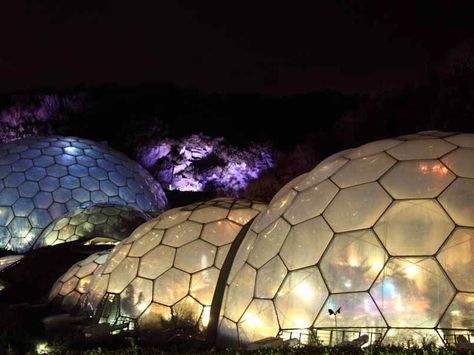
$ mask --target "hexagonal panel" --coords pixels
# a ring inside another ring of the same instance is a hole
[[[191,220],[197,222],[203,223],[207,223],[215,221],[226,218],[228,211],[227,209],[216,207],[210,207],[208,208],[203,208],[194,210],[189,218]]]
[[[280,254],[283,260],[289,269],[292,270],[309,266],[316,264],[326,248],[333,235],[332,231],[322,217],[317,217],[292,227],[281,249]]]
[[[165,229],[169,228],[187,220],[191,212],[187,211],[183,211],[178,209],[171,209],[162,214],[158,217],[158,222],[157,220],[156,228],[160,228]]]
[[[384,214],[373,228],[391,255],[432,255],[437,251],[446,238],[454,228],[454,224],[441,207],[435,200],[413,200],[395,201]]]
[[[136,318],[140,316],[146,309],[150,304],[152,300],[153,285],[152,281],[137,277],[124,289],[120,295],[120,306],[121,314],[127,317]]]
[[[185,221],[166,230],[163,240],[164,244],[175,247],[179,247],[192,241],[199,238],[202,229],[202,225],[198,223],[190,221]]]
[[[253,230],[258,233],[262,231],[270,225],[282,215],[289,207],[298,193],[289,187],[283,187],[273,198],[267,208],[267,209],[260,213],[257,217],[252,226]]]
[[[243,315],[242,318],[238,324],[239,333],[244,343],[251,343],[269,337],[275,337],[278,333],[279,329],[278,325],[278,321],[272,301],[254,299]]]
[[[384,153],[379,153],[379,154],[362,158],[352,160],[334,174],[331,178],[339,187],[344,188],[352,186],[375,181],[386,172],[389,168],[395,164],[396,160]]]
[[[388,150],[387,152],[394,157],[399,160],[433,159],[436,159],[457,148],[456,146],[445,141],[441,139],[422,139],[420,140],[413,140],[407,141]]]
[[[461,134],[460,134],[445,138],[445,140],[461,147],[472,148],[474,148],[474,134],[470,133],[463,133]]]
[[[156,334],[157,332],[167,328],[171,323],[172,315],[170,307],[165,306],[154,303],[153,302],[139,318],[138,320],[139,330],[141,338],[152,340],[155,340]]]
[[[190,294],[199,302],[204,305],[211,305],[214,294],[215,289],[219,275],[219,271],[215,268],[210,268],[192,275],[191,280]]]
[[[464,226],[474,227],[474,179],[458,178],[442,193],[438,199],[455,223]]]
[[[472,273],[474,269],[474,229],[464,228],[458,228],[454,232],[442,248],[437,256],[437,258],[455,286],[458,290],[474,292],[474,284],[471,279]]]
[[[404,161],[397,164],[382,178],[380,182],[393,197],[398,199],[417,198],[426,198],[435,197],[440,193],[454,180],[455,176],[449,171],[447,167],[442,164],[437,160],[423,160],[421,161]]]
[[[241,230],[241,226],[228,220],[220,220],[222,221],[213,222],[209,223],[204,226],[201,238],[216,246],[220,246],[231,243],[235,238],[240,231]]]
[[[229,212],[228,219],[242,226],[248,223],[251,219],[257,215],[259,210],[253,209],[244,208],[242,209],[235,209]]]
[[[161,230],[153,229],[145,235],[139,239],[134,242],[131,248],[129,255],[132,256],[140,257],[144,255],[149,251],[157,246],[161,242],[164,232]]]
[[[138,269],[139,259],[137,258],[127,258],[118,265],[112,272],[110,276],[108,291],[112,293],[121,293],[128,284],[136,277]]]
[[[338,188],[329,179],[319,184],[304,191],[299,193],[291,205],[285,213],[284,216],[290,223],[294,225],[317,216],[321,214],[331,201],[338,191]]]
[[[167,270],[172,267],[175,253],[175,249],[162,245],[158,246],[141,258],[139,270],[138,272],[139,276],[145,277],[150,279],[154,279],[156,278]]]
[[[361,292],[359,293],[350,293],[330,295],[318,317],[315,323],[314,327],[345,327],[349,328],[354,327],[386,327],[386,323],[377,308],[374,302],[367,292]],[[335,311],[339,308],[341,308],[341,312],[337,315],[337,326],[335,316],[328,313],[330,309]]]
[[[458,293],[448,308],[440,322],[438,326],[439,328],[456,329],[470,329],[474,328],[474,319],[472,315],[474,304],[474,293]]]
[[[358,231],[339,234],[336,235],[331,243],[320,264],[320,268],[331,292],[340,292],[363,291],[368,290],[387,260],[387,256],[383,248],[371,230]]]
[[[329,224],[335,232],[343,232],[352,230],[363,229],[371,227],[390,204],[391,198],[387,194],[378,184],[374,182],[341,190],[336,196],[323,214]]]
[[[318,184],[329,177],[348,162],[348,160],[341,157],[333,160],[329,157],[316,166],[313,170],[306,174],[304,178],[300,180],[300,178],[294,185],[294,189],[297,191],[302,191],[310,187]]]
[[[287,273],[287,270],[281,259],[277,255],[261,268],[257,272],[257,276],[255,288],[255,296],[259,298],[273,298],[281,285]]]
[[[472,164],[474,157],[474,149],[469,149],[459,148],[442,158],[443,163],[444,163],[457,175],[461,177],[474,178],[474,164]]]
[[[240,319],[245,310],[252,300],[256,276],[256,270],[246,264],[239,270],[234,279],[228,288],[227,293],[227,301],[225,304],[225,313],[228,318],[236,322]]]
[[[450,302],[455,292],[438,263],[432,258],[391,258],[376,281],[370,292],[389,325],[395,327],[434,327]]]
[[[256,268],[259,268],[277,254],[283,243],[290,229],[290,225],[280,218],[271,225],[264,231],[258,235],[254,246],[248,257],[248,262]]]
[[[176,255],[175,266],[185,271],[192,273],[202,270],[213,265],[216,253],[216,248],[210,244],[201,240],[197,240],[178,249]]]
[[[290,272],[287,276],[275,299],[275,306],[281,328],[306,328],[312,325],[328,294],[328,292],[318,269],[314,267]]]
[[[190,278],[189,274],[174,268],[172,268],[163,274],[157,279],[154,282],[154,287],[153,300],[156,302],[171,306],[188,294],[189,287],[190,283]]]
[[[191,297],[188,296],[183,299],[173,306],[173,314],[177,327],[196,326],[203,311],[203,307],[195,300]]]

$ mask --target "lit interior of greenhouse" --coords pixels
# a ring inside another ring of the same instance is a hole
[[[172,207],[158,181],[135,161],[103,144],[80,138],[55,136],[31,137],[0,145],[0,248],[0,302],[16,297],[35,282],[47,286],[44,303],[55,312],[46,315],[42,321],[47,331],[54,333],[68,328],[72,322],[86,322],[81,331],[87,339],[101,339],[125,334],[145,344],[164,344],[180,341],[198,343],[205,347],[255,349],[261,346],[325,344],[331,347],[365,337],[364,344],[422,344],[428,341],[440,346],[452,344],[461,336],[474,344],[474,138],[474,134],[436,131],[423,132],[374,141],[330,156],[280,189],[269,203],[237,196],[221,196]],[[41,268],[44,263],[55,264],[46,271]]]

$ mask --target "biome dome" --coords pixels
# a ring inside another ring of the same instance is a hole
[[[474,135],[430,131],[370,143],[334,155],[323,161],[311,171],[293,180],[278,192],[266,210],[255,219],[240,246],[228,278],[218,331],[218,343],[229,345],[245,345],[268,337],[299,338],[307,342],[315,335],[324,341],[340,339],[342,331],[366,332],[374,339],[383,339],[384,343],[421,342],[422,338],[439,342],[454,332],[473,328],[474,282],[472,275],[474,262]],[[340,307],[342,311],[334,316],[329,310],[335,311]]]
[[[132,235],[116,246],[107,261],[96,274],[90,288],[87,304],[90,310],[100,322],[107,322],[112,324],[129,323],[131,327],[137,326],[142,338],[150,334],[153,339],[161,332],[175,327],[192,329],[197,331],[205,329],[209,321],[209,313],[219,273],[232,243],[243,226],[263,209],[265,205],[242,199],[220,198],[170,210],[137,228]]]
[[[137,227],[149,219],[147,215],[142,212],[126,206],[102,204],[99,204],[84,208],[79,208],[67,213],[50,224],[40,235],[34,245],[34,249],[46,246],[55,245],[76,240],[81,238],[94,237],[104,237],[119,241],[129,236],[133,231]]]
[[[148,211],[163,208],[166,204],[166,198],[161,187],[146,170],[123,154],[105,145],[81,138],[52,136],[50,137],[31,137],[0,145],[0,248],[23,252],[28,250],[42,231],[49,223],[83,204],[109,203],[128,206],[143,211]]]
[[[66,310],[70,310],[77,309],[84,304],[90,282],[94,273],[100,265],[104,264],[110,252],[108,250],[95,253],[83,260],[76,263],[70,267],[68,271],[57,280],[53,286],[49,294],[48,299],[49,303],[57,304]]]

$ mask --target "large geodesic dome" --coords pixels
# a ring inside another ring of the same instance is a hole
[[[95,253],[71,266],[69,270],[56,281],[51,290],[48,296],[48,302],[59,305],[66,310],[72,310],[77,309],[84,304],[93,274],[98,268],[99,266],[104,264],[110,252],[109,250]]]
[[[0,145],[0,248],[23,252],[29,249],[44,228],[55,219],[85,203],[106,203],[124,205],[143,211],[148,211],[163,208],[166,204],[166,198],[161,187],[146,170],[123,154],[105,145],[81,138],[52,136],[50,137],[31,137]]]
[[[231,245],[243,226],[261,211],[266,205],[242,199],[219,198],[204,203],[200,203],[170,210],[137,228],[132,235],[116,246],[107,261],[95,275],[91,285],[87,303],[90,310],[98,321],[113,324],[129,323],[132,328],[138,327],[141,337],[155,337],[165,330],[180,328],[192,329],[198,333],[208,326],[211,305],[219,274]]]
[[[242,242],[229,275],[218,330],[220,343],[244,345],[270,337],[297,338],[308,343],[316,337],[326,343],[340,338],[341,334],[366,332],[374,339],[388,343],[419,342],[423,339],[441,342],[443,338],[462,332],[472,332],[474,328],[474,219],[474,135],[429,131],[371,143],[333,155],[322,162],[311,171],[291,181],[276,195],[266,210],[255,219]]]
[[[40,235],[34,245],[34,249],[38,248],[72,241],[83,238],[92,237],[102,237],[109,238],[118,242],[129,236],[135,228],[147,221],[150,218],[144,213],[127,206],[103,204],[98,204],[89,207],[77,209],[67,213],[50,224]]]

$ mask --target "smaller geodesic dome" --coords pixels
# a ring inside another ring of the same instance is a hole
[[[153,336],[165,330],[173,329],[177,327],[190,329],[197,332],[204,330],[208,324],[211,305],[219,274],[232,243],[244,225],[261,211],[266,205],[242,199],[219,198],[203,203],[199,203],[171,210],[137,228],[132,235],[116,246],[107,261],[96,274],[90,288],[87,304],[100,322],[107,322],[113,324],[129,322],[133,326],[137,325],[142,337]]]
[[[103,144],[82,138],[53,136],[45,137],[38,136],[25,138],[9,143],[0,145],[0,248],[24,253],[29,250],[41,232],[54,220],[86,203],[94,204],[105,203],[124,205],[146,212],[165,208],[167,203],[165,194],[158,182],[141,166],[123,154]]]
[[[129,236],[133,230],[150,218],[142,212],[127,206],[100,204],[88,207],[77,209],[68,213],[54,221],[42,232],[33,247],[35,249],[42,247],[68,242],[83,238],[94,237],[105,237],[119,241]]]
[[[48,298],[48,302],[59,305],[66,310],[71,310],[79,308],[84,304],[87,293],[93,274],[99,267],[101,265],[105,263],[109,255],[110,251],[102,251],[93,254],[83,260],[76,263],[63,275],[57,280],[51,289]]]

